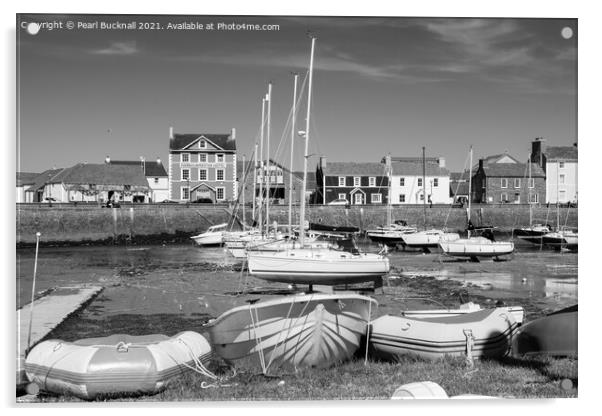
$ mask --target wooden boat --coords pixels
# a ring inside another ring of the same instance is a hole
[[[359,347],[361,338],[365,335],[371,312],[377,306],[377,302],[369,297],[352,294],[308,294],[283,297],[278,299],[254,303],[229,310],[206,326],[216,353],[225,360],[237,363],[242,366],[261,367],[266,375],[272,368],[301,367],[326,367],[352,357]]]
[[[514,338],[512,347],[513,355],[517,356],[543,355],[558,356],[577,356],[578,352],[578,305],[574,305],[525,324],[519,330]]]
[[[84,339],[73,342],[66,342],[59,340],[48,340],[36,345],[29,353],[25,362],[25,370],[29,380],[37,384],[41,390],[57,394],[70,394],[83,399],[94,399],[100,395],[154,394],[164,389],[171,378],[192,368],[206,371],[204,367],[211,357],[211,346],[203,336],[195,332],[187,331],[171,337],[157,334],[141,336],[115,335],[99,338]]]
[[[501,357],[508,353],[511,342],[511,338],[518,325],[513,314],[506,309],[494,308],[459,315],[433,318],[414,318],[386,315],[378,318],[371,323],[369,342],[375,354],[384,358],[396,359],[404,355],[416,355],[428,359],[436,359],[446,356],[497,357]]]

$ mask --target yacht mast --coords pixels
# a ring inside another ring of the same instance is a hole
[[[269,82],[268,87],[268,92],[266,100],[268,104],[267,107],[267,132],[266,136],[267,142],[267,154],[266,159],[267,168],[266,166],[267,174],[267,184],[266,207],[266,231],[268,231],[270,226],[269,217],[270,192],[271,188],[270,152],[270,142],[271,120],[271,106],[272,84],[273,83]]]
[[[529,164],[529,177],[527,185],[528,189],[528,201],[527,201],[529,205],[529,226],[532,227],[532,212],[531,193],[531,189],[530,185],[532,176],[531,158],[531,154],[529,154],[528,162]]]
[[[246,178],[246,157],[243,153],[242,159],[243,163],[243,173],[242,194],[242,214],[243,230],[245,229],[246,225],[245,203]]]
[[[253,183],[253,195],[252,216],[254,222],[256,218],[256,202],[257,176],[258,162],[257,157],[258,145],[259,144],[255,143],[254,154],[254,162]]]
[[[472,187],[471,189],[472,179],[472,175],[473,153],[473,149],[471,144],[470,149],[470,155],[469,174],[468,183],[469,183],[468,204],[468,209],[467,213],[468,223],[470,223],[471,213],[471,195]],[[470,237],[470,231],[468,228],[467,233],[469,239]]]
[[[425,146],[422,147],[423,168],[423,204],[424,224],[424,228],[426,231],[426,169],[425,150]]]
[[[294,87],[292,112],[291,127],[291,141],[290,160],[289,183],[289,210],[288,214],[289,234],[289,238],[291,238],[293,234],[292,227],[292,219],[293,183],[293,165],[294,147],[294,143],[296,116],[297,85],[298,78],[298,74],[296,72],[294,75]]]
[[[264,131],[265,109],[265,96],[262,100],[262,104],[260,136],[260,177],[259,208],[258,206],[259,214],[259,231],[262,236],[263,234],[263,204],[264,200],[263,189],[263,184],[265,179],[265,175],[263,155],[264,155],[263,148]]]
[[[306,126],[305,131],[305,141],[303,177],[302,190],[300,198],[301,199],[300,212],[300,243],[303,248],[305,236],[305,200],[307,176],[308,143],[309,141],[310,117],[311,101],[312,87],[314,54],[315,42],[316,38],[312,35],[311,38],[312,42],[311,47],[308,88],[307,101]]]

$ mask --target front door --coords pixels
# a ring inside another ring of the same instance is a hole
[[[357,205],[362,205],[363,203],[363,194],[359,192],[357,192],[354,196],[354,204]]]

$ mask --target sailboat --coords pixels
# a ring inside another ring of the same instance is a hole
[[[215,353],[225,360],[242,366],[261,367],[264,374],[268,374],[272,368],[326,367],[351,358],[360,346],[360,342],[366,333],[372,310],[378,306],[374,299],[364,296],[352,294],[314,294],[288,296],[267,301],[253,303],[231,309],[206,325]]]
[[[366,234],[368,238],[375,243],[384,244],[389,247],[395,247],[399,244],[404,245],[404,241],[403,237],[405,234],[416,233],[417,227],[409,226],[405,220],[399,220],[393,221],[392,218],[391,191],[392,173],[391,158],[389,154],[386,158],[385,168],[388,179],[388,191],[389,195],[387,199],[387,225],[383,226],[379,226],[374,229],[367,230]]]
[[[405,234],[402,236],[404,244],[408,247],[415,248],[421,248],[427,250],[430,248],[438,247],[440,241],[453,241],[459,239],[460,237],[458,233],[449,233],[439,229],[426,229],[426,166],[425,147],[423,147],[423,181],[422,179],[423,187],[423,201],[424,223],[425,230],[412,233]]]
[[[533,224],[533,205],[531,195],[531,189],[529,188],[528,202],[529,206],[529,226],[514,229],[513,234],[522,240],[532,243],[542,245],[542,237],[552,231],[552,227],[548,224]],[[531,159],[530,155],[528,160],[529,178],[527,185],[531,182],[532,174],[531,167],[532,169]]]
[[[315,43],[316,37],[312,37],[308,84],[306,126],[303,134],[305,138],[304,167],[299,220],[299,248],[286,249],[282,251],[265,253],[249,251],[247,255],[249,274],[270,281],[305,284],[318,284],[331,285],[372,281],[376,281],[390,270],[389,259],[380,253],[361,253],[356,250],[349,251],[341,249],[307,247],[306,242],[305,198],[307,179],[307,167],[311,104],[312,82]]]
[[[471,145],[470,152],[469,193],[467,215],[468,224],[467,231],[468,235],[467,238],[462,238],[452,241],[440,241],[439,245],[444,254],[455,257],[462,257],[469,258],[474,261],[478,261],[478,257],[493,257],[498,258],[501,256],[512,254],[514,250],[514,243],[510,241],[501,241],[499,242],[493,241],[493,234],[490,227],[476,227],[472,225],[471,218],[471,204],[472,160],[473,150]],[[482,233],[489,236],[489,238],[482,236],[471,236],[470,233],[477,230],[485,231]]]

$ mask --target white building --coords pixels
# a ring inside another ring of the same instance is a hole
[[[441,204],[450,204],[452,201],[449,191],[450,187],[450,173],[445,167],[445,160],[442,158],[427,158],[424,164],[424,177],[423,174],[423,162],[422,158],[398,158],[392,158],[391,189],[391,204],[422,204],[425,200],[426,196],[426,203]]]
[[[151,191],[148,202],[160,202],[169,199],[169,180],[167,172],[159,157],[154,161],[148,161],[143,158],[139,161],[111,161],[108,155],[104,163],[110,163],[114,165],[118,165],[139,166],[146,178]]]
[[[576,142],[573,146],[547,146],[543,149],[543,140],[539,138],[532,142],[532,149],[531,160],[543,168],[546,174],[546,203],[578,203],[578,150]]]

